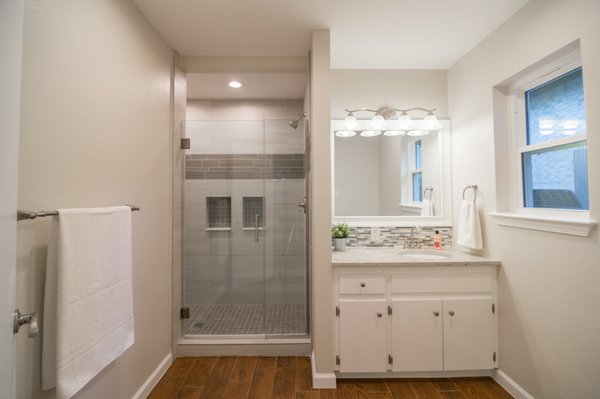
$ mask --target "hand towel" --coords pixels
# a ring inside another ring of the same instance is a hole
[[[463,200],[461,204],[459,215],[457,237],[457,244],[472,249],[483,249],[481,226],[477,206],[474,200]]]
[[[126,206],[103,208],[58,210],[59,216],[53,221],[52,236],[48,254],[43,337],[43,389],[49,389],[55,380],[58,399],[71,398],[105,367],[117,358],[134,343],[134,330],[132,280],[131,209]]]
[[[424,198],[422,202],[421,212],[421,216],[434,216],[433,201],[434,200],[430,199]]]

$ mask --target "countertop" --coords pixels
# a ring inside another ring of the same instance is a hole
[[[333,267],[348,266],[459,266],[501,266],[501,261],[480,256],[468,254],[449,247],[442,250],[426,249],[403,249],[400,247],[346,247],[346,251],[332,251],[332,263]]]

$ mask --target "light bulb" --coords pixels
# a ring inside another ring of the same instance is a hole
[[[408,114],[404,113],[398,117],[398,125],[401,130],[409,130],[412,125],[412,121],[411,117]]]
[[[353,130],[357,128],[358,127],[358,123],[356,118],[354,115],[350,114],[344,119],[344,124],[346,129],[351,130]]]
[[[242,86],[242,84],[238,81],[231,81],[228,83],[229,87],[234,88],[241,88]]]
[[[380,130],[382,129],[384,124],[384,120],[383,116],[379,115],[374,115],[371,121],[371,128],[374,130]]]
[[[359,134],[363,137],[374,137],[380,135],[382,132],[379,130],[366,130],[364,131],[363,131]]]
[[[551,129],[553,127],[554,123],[555,122],[551,119],[540,119],[538,122],[539,128],[545,130]]]
[[[382,133],[386,136],[400,136],[406,134],[404,131],[398,130],[389,130]]]
[[[563,128],[566,129],[570,130],[575,129],[579,126],[579,122],[576,120],[567,120],[562,123]]]
[[[429,131],[427,130],[411,130],[407,132],[408,137],[409,136],[423,136],[429,134]]]
[[[335,136],[339,137],[344,138],[352,137],[356,135],[356,132],[351,130],[340,130],[342,131],[337,131],[335,132]]]
[[[442,126],[440,122],[437,119],[432,113],[428,113],[423,120],[423,129],[428,130],[437,130],[441,128]]]

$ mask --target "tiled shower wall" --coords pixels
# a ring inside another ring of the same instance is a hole
[[[403,246],[406,238],[410,236],[411,227],[379,227],[380,231],[380,240],[376,243],[371,241],[371,227],[367,226],[359,226],[355,227],[350,227],[349,235],[347,241],[347,246],[360,247],[375,245],[380,245],[388,247],[399,246]],[[420,235],[423,240],[423,248],[433,247],[433,234],[437,229],[442,237],[442,246],[452,246],[452,227],[422,227]]]

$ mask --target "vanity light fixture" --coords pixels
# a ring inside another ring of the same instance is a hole
[[[347,115],[344,120],[344,129],[335,132],[336,137],[352,137],[358,133],[364,137],[374,137],[382,134],[386,136],[400,136],[406,134],[410,136],[420,136],[428,134],[431,131],[436,131],[441,129],[442,125],[433,113],[436,109],[430,109],[419,107],[403,109],[388,107],[384,107],[377,109],[361,108],[352,110],[346,109]],[[356,112],[370,112],[374,114],[370,121],[358,121],[354,114]],[[414,122],[408,112],[418,111],[427,113],[421,122]],[[349,134],[352,130],[355,134]]]

